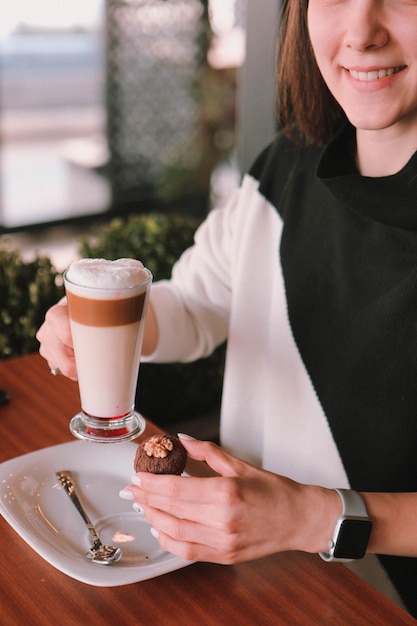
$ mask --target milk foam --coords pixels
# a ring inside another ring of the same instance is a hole
[[[67,271],[66,275],[68,280],[80,286],[89,288],[110,289],[127,288],[138,284],[146,280],[148,275],[142,263],[135,259],[122,258],[114,261],[110,261],[105,259],[82,259],[72,264]]]

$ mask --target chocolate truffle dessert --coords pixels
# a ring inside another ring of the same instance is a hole
[[[184,470],[187,459],[187,452],[178,437],[166,434],[162,435],[155,435],[148,438],[139,445],[135,457],[134,466],[135,472],[147,472],[157,474],[173,474],[180,475]]]

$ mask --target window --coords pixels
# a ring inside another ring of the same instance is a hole
[[[106,158],[106,147],[104,138],[105,116],[104,97],[103,0],[2,0],[2,19],[0,25],[0,117],[1,149],[0,172],[1,179],[0,214],[0,227],[17,228],[25,225],[55,221],[103,211],[109,203],[108,183],[99,171]]]

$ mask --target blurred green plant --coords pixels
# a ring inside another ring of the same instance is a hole
[[[81,238],[79,244],[80,257],[101,258],[112,260],[124,257],[139,258],[152,273],[155,281],[170,277],[172,266],[184,250],[192,245],[195,231],[199,223],[196,219],[169,214],[152,214],[131,215],[126,218],[118,217],[103,225],[97,227],[87,236]]]
[[[46,311],[61,298],[64,292],[61,274],[56,271],[48,257],[39,257],[29,262],[23,260],[20,252],[17,248],[13,248],[5,241],[0,244],[0,359],[16,356],[36,351],[39,347],[35,335],[44,318]]]
[[[225,344],[215,350],[211,356],[189,363],[141,363],[136,400],[137,409],[147,417],[161,426],[168,425],[171,421],[184,420],[217,410],[220,405],[224,366]],[[82,257],[115,259],[123,257],[139,258],[152,273],[155,281],[170,278],[172,266],[186,248],[192,245],[195,231],[200,222],[192,218],[169,214],[146,214],[131,216],[127,218],[116,218],[106,225],[100,226],[88,236],[80,239],[80,253]]]

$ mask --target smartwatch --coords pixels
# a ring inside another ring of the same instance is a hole
[[[323,560],[330,562],[334,561],[345,562],[363,558],[365,555],[372,527],[372,522],[368,515],[364,501],[358,492],[352,490],[340,489],[335,489],[342,501],[343,509],[341,516],[337,520],[333,535],[328,544],[329,547],[328,552],[320,552],[319,554]]]

